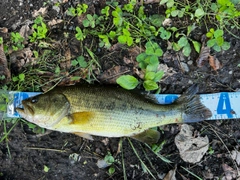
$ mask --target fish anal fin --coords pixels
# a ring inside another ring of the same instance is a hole
[[[77,135],[86,139],[90,140],[94,140],[92,136],[92,135],[86,133],[78,132],[74,132],[73,134]]]
[[[151,129],[149,129],[139,134],[132,136],[130,137],[137,140],[151,145],[152,144],[157,143],[160,137],[160,132],[156,131],[158,130]]]
[[[89,121],[93,118],[94,114],[95,113],[91,112],[84,111],[82,112],[76,112],[71,114],[70,117],[71,121],[69,121],[69,124],[73,124],[78,125],[89,123]]]

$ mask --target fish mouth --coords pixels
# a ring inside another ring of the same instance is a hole
[[[16,111],[21,115],[25,114],[26,115],[30,113],[32,116],[34,113],[34,112],[33,108],[28,105],[27,103],[23,102],[22,103],[23,108],[19,107],[16,108]]]

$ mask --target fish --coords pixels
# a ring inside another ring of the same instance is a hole
[[[120,87],[97,85],[73,85],[75,86],[57,87],[45,93],[22,100],[22,108],[17,107],[16,110],[22,118],[43,128],[68,133],[72,133],[93,141],[93,136],[112,137],[130,137],[145,143],[152,144],[158,142],[160,135],[159,131],[153,128],[163,125],[177,123],[189,123],[202,121],[212,116],[211,111],[201,103],[200,96],[197,94],[198,88],[197,84],[191,87],[173,103],[168,105],[159,105],[156,98],[153,94],[144,94],[133,91],[126,90]]]

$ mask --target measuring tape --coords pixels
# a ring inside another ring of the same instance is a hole
[[[208,118],[207,120],[228,119],[235,119],[240,118],[240,92],[222,92],[220,93],[206,94],[202,94],[200,95],[200,99],[203,105],[210,109],[212,113],[212,117]],[[16,106],[17,107],[21,107],[21,101],[24,99],[40,94],[39,92],[16,92],[12,91],[8,93],[11,100],[12,99],[7,108],[7,117],[9,117],[16,118],[21,116],[15,111]],[[157,98],[159,104],[170,104],[176,100],[180,95],[174,94],[156,94],[156,100]]]
[[[205,105],[212,112],[212,116],[206,120],[230,119],[236,119],[240,118],[240,92],[220,92],[222,93],[204,94],[200,94],[200,99],[203,105]],[[176,100],[180,95],[172,94],[162,95],[164,94],[159,94],[155,95],[160,105],[161,104],[170,104]]]

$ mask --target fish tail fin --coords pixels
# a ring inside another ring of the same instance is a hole
[[[207,119],[212,116],[212,112],[204,105],[202,104],[200,100],[200,96],[196,94],[198,91],[198,85],[196,84],[192,86],[177,100],[176,104],[177,103],[183,104],[183,112],[182,116],[183,120],[183,123],[187,123],[203,121],[203,120]]]

